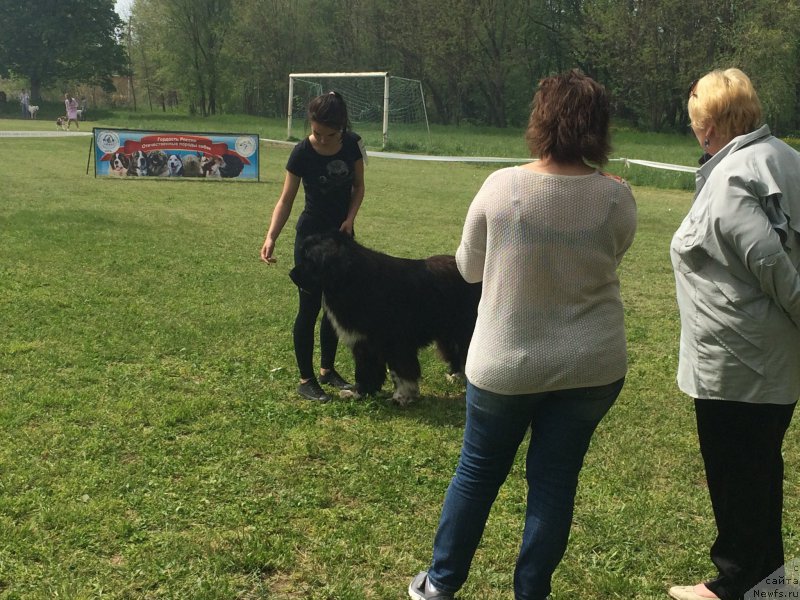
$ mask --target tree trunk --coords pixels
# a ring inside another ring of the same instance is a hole
[[[40,79],[36,76],[31,76],[30,83],[30,103],[35,104],[39,103],[41,99],[41,83]]]

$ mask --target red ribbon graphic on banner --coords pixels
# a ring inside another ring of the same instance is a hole
[[[144,136],[138,140],[128,139],[118,151],[124,154],[129,155],[137,151],[142,151],[146,153],[159,150],[166,151],[174,151],[195,152],[200,154],[217,156],[234,155],[238,156],[244,164],[249,165],[250,161],[245,157],[230,149],[225,142],[214,142],[208,137],[179,134],[165,134],[161,135],[152,135]],[[105,153],[100,161],[109,161],[114,153]]]

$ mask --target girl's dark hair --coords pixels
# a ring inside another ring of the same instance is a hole
[[[313,98],[308,105],[308,119],[319,124],[344,132],[350,129],[350,125],[347,108],[345,101],[341,94],[335,91],[331,91]]]
[[[548,157],[558,162],[570,162],[585,161],[600,166],[606,164],[611,150],[610,139],[610,106],[608,94],[603,86],[577,69],[542,79],[533,99],[533,105],[525,137],[532,156]]]

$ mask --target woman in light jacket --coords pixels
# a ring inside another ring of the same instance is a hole
[[[738,599],[784,564],[782,537],[783,471],[782,446],[800,391],[800,154],[770,134],[768,126],[762,124],[760,101],[748,77],[738,69],[715,70],[692,84],[687,102],[692,129],[705,152],[696,179],[696,193],[692,207],[671,241],[671,250],[681,322],[678,383],[681,390],[694,398],[698,435],[718,534],[709,554],[719,574],[704,583],[670,588],[669,596],[681,600],[707,598]]]

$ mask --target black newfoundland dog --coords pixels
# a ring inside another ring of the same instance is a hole
[[[387,365],[395,387],[393,400],[403,406],[419,396],[418,381],[421,375],[418,350],[434,341],[452,376],[463,373],[468,348],[474,328],[481,291],[481,284],[467,284],[459,273],[454,256],[438,255],[423,259],[409,259],[390,256],[362,246],[349,235],[338,231],[309,237],[301,247],[298,263],[289,275],[302,291],[322,290],[324,309],[343,343],[351,348],[355,362],[355,386],[353,396],[377,393],[385,382]]]

